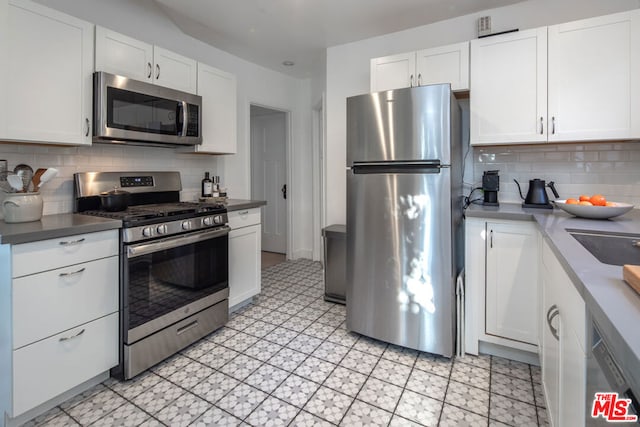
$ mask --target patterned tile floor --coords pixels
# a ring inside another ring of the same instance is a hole
[[[305,260],[284,262],[263,271],[262,293],[254,302],[235,312],[226,326],[127,383],[111,379],[66,402],[26,425],[68,426],[72,425],[93,426],[238,426],[332,426],[530,426],[547,425],[539,367],[488,356],[468,356],[453,360],[389,345],[345,330],[345,306],[324,302],[321,265]]]

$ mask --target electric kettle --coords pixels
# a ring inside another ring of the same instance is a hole
[[[519,182],[514,179],[514,181],[518,187],[521,198],[524,200],[523,207],[530,208],[544,208],[551,209],[554,207],[550,204],[546,189],[546,187],[550,187],[556,199],[560,197],[555,187],[555,183],[551,180],[547,185],[544,180],[538,179],[533,179],[529,181],[529,188],[526,197],[523,197]]]

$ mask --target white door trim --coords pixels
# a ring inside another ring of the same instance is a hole
[[[245,114],[248,132],[246,132],[246,144],[249,153],[248,160],[248,172],[249,194],[252,194],[251,173],[251,116],[251,105],[285,113],[286,127],[286,140],[285,145],[286,169],[287,201],[287,211],[286,226],[287,232],[286,259],[292,259],[292,253],[294,238],[294,230],[292,226],[293,210],[295,202],[294,192],[291,187],[292,179],[292,142],[291,111],[287,109],[262,103],[258,101],[252,101],[250,99],[245,108]]]
[[[323,92],[320,98],[313,108],[312,115],[312,154],[313,174],[312,182],[313,190],[313,260],[324,262],[324,256],[322,236],[321,230],[326,226],[326,127],[326,108],[325,93]]]

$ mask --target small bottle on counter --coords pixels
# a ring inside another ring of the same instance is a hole
[[[205,176],[202,182],[201,197],[205,198],[206,197],[212,197],[213,195],[213,183],[211,179],[210,178],[209,172],[205,172]]]
[[[213,182],[212,193],[213,197],[219,197],[219,185],[220,177],[218,176],[214,176],[213,178]]]

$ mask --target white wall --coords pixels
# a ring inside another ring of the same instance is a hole
[[[249,103],[255,103],[291,112],[291,135],[293,160],[291,178],[294,240],[291,254],[295,257],[311,253],[312,241],[310,226],[311,192],[311,174],[307,165],[310,160],[310,128],[311,83],[309,79],[296,79],[249,62],[197,40],[181,32],[177,26],[165,16],[152,0],[38,0],[39,3],[152,44],[166,48],[236,75],[238,84],[238,154],[228,156],[173,155],[173,150],[164,151],[152,148],[141,152],[139,148],[129,147],[113,150],[97,146],[86,149],[0,145],[0,158],[7,158],[15,165],[17,159],[28,160],[37,167],[60,164],[66,161],[74,164],[64,169],[58,184],[55,203],[47,203],[50,195],[45,193],[45,207],[50,212],[68,212],[71,200],[70,183],[72,173],[76,171],[129,169],[135,167],[148,170],[159,167],[173,168],[182,171],[184,188],[183,200],[196,197],[202,173],[207,170],[220,177],[232,198],[250,198]],[[84,164],[72,160],[76,155],[91,162]]]
[[[327,52],[327,153],[328,223],[344,223],[346,219],[346,97],[369,92],[369,60],[372,58],[469,40],[476,38],[476,27],[477,17],[491,15],[493,32],[515,28],[524,29],[560,23],[583,18],[617,12],[640,7],[640,0],[530,0],[513,5],[473,14],[374,38],[329,48]]]

